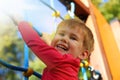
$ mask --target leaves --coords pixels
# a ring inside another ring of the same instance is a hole
[[[17,66],[20,66],[21,65],[21,61],[23,60],[21,60],[23,56],[22,57],[23,53],[22,55],[23,51],[23,49],[20,49],[24,47],[22,46],[23,44],[22,40],[18,38],[16,26],[15,25],[9,17],[10,16],[4,16],[5,18],[5,22],[4,20],[0,20],[0,27],[1,25],[0,34],[0,45],[1,43],[0,48],[0,59],[4,60],[5,61],[10,64]],[[6,80],[9,78],[9,80],[20,80],[20,77],[17,76],[16,72],[9,69],[6,70],[6,67],[5,67],[1,65],[0,64],[0,69],[4,70],[5,75],[4,75]],[[2,75],[1,73],[0,75]]]
[[[108,0],[108,2],[105,3],[100,0],[98,1],[96,0],[96,1],[95,0],[92,0],[93,4],[95,4],[97,7],[101,12],[109,23],[112,19],[117,18],[118,20],[120,20],[120,9],[119,9],[120,8],[120,4],[119,3],[120,3],[120,1],[119,0]],[[100,2],[99,1],[100,1]],[[100,4],[99,4],[100,3]]]

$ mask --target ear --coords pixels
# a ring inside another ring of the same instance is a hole
[[[89,52],[87,50],[83,52],[79,55],[79,58],[83,60],[83,59],[87,59],[89,55]]]

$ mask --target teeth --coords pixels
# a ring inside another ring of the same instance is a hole
[[[67,48],[61,45],[59,45],[56,47],[63,49],[63,50],[67,50]]]

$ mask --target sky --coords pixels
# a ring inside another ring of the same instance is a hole
[[[17,18],[15,19],[20,19],[20,17],[24,18],[22,19],[25,20],[33,24],[33,26],[39,30],[41,32],[51,33],[55,31],[56,29],[57,24],[62,20],[60,18],[56,18],[52,16],[53,10],[52,10],[48,7],[42,3],[41,4],[40,0],[0,0],[0,12],[1,12],[7,16],[14,16]],[[52,6],[54,6],[52,7],[59,11],[63,18],[65,14],[67,14],[66,8],[57,0],[42,0],[44,1],[48,4]],[[1,14],[0,17],[1,18],[4,20],[4,17],[1,17]],[[49,1],[53,1],[52,3]]]
[[[56,18],[52,16],[53,11],[48,7],[39,1],[42,1],[40,0],[0,0],[0,13],[3,12],[1,13],[5,15],[3,16],[7,15],[5,16],[15,16],[17,20],[18,18],[20,21],[20,17],[24,18],[22,19],[25,20],[33,24],[34,27],[38,29],[38,31],[42,32],[51,33],[55,31],[56,29],[57,24],[62,20],[60,18]],[[67,12],[64,6],[57,0],[42,0],[60,12],[60,13],[63,18],[66,13],[67,15]],[[7,18],[5,18],[0,14],[0,20],[2,19],[3,20]],[[106,2],[109,0],[104,0],[102,1]],[[6,21],[8,21],[7,19]]]
[[[103,0],[103,2],[108,2],[110,0]]]

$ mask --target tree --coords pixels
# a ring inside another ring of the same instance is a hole
[[[13,24],[12,20],[8,17],[10,16],[3,15],[5,16],[0,16],[1,17],[0,24],[1,27],[0,32],[0,45],[1,43],[0,48],[0,59],[1,59],[7,62],[8,63],[18,66],[22,65],[21,64],[20,58],[21,60],[23,56],[19,53],[21,53],[24,51],[20,48],[23,48],[22,44],[23,44],[22,40],[19,39],[17,34],[17,30],[15,26],[15,24]],[[4,74],[6,80],[8,79],[13,80],[20,80],[20,77],[17,76],[16,72],[8,69],[6,71],[6,68],[1,65],[0,64],[0,69],[4,70],[5,74],[4,72],[5,76]]]
[[[22,19],[19,19],[19,16],[17,16],[17,19],[13,19],[13,17],[11,16],[9,16],[5,14],[1,15],[0,16],[0,27],[1,25],[0,29],[1,27],[0,32],[0,59],[1,59],[10,64],[17,66],[23,66],[24,50],[24,42],[22,38],[17,34],[19,33],[17,27],[16,28],[17,24],[17,21],[20,22],[18,21]],[[21,80],[21,76],[23,76],[18,74],[23,74],[17,71],[14,71],[9,69],[5,69],[7,68],[3,66],[1,64],[0,67],[0,78],[3,77],[6,79],[4,80]],[[29,59],[32,63],[32,61],[34,58],[34,56],[31,50],[29,52]],[[1,73],[2,70],[2,75]]]
[[[112,19],[117,18],[119,21],[120,19],[120,8],[119,10],[120,7],[120,3],[119,5],[120,1],[118,0],[108,0],[108,2],[102,2],[101,0],[97,1],[98,0],[94,1],[96,0],[92,0],[93,4],[97,5],[96,6],[101,12],[109,23]],[[99,1],[100,1],[100,2],[99,3]]]
[[[21,39],[19,34],[18,36],[18,30],[16,26],[17,26],[14,22],[12,18],[10,16],[3,14],[5,15],[0,15],[0,27],[1,25],[0,29],[1,27],[0,32],[0,59],[1,59],[10,64],[17,66],[21,66],[23,65],[24,55],[23,56],[24,52],[24,42],[22,38]],[[0,70],[4,71],[5,80],[21,80],[21,78],[18,73],[19,72],[11,70],[9,69],[5,69],[7,68],[1,65],[0,66]],[[29,56],[31,60],[33,55],[30,54],[32,53],[31,50]],[[0,76],[4,76],[2,75],[0,74]]]
[[[102,1],[103,0],[91,0],[92,2],[97,8],[101,5]]]

